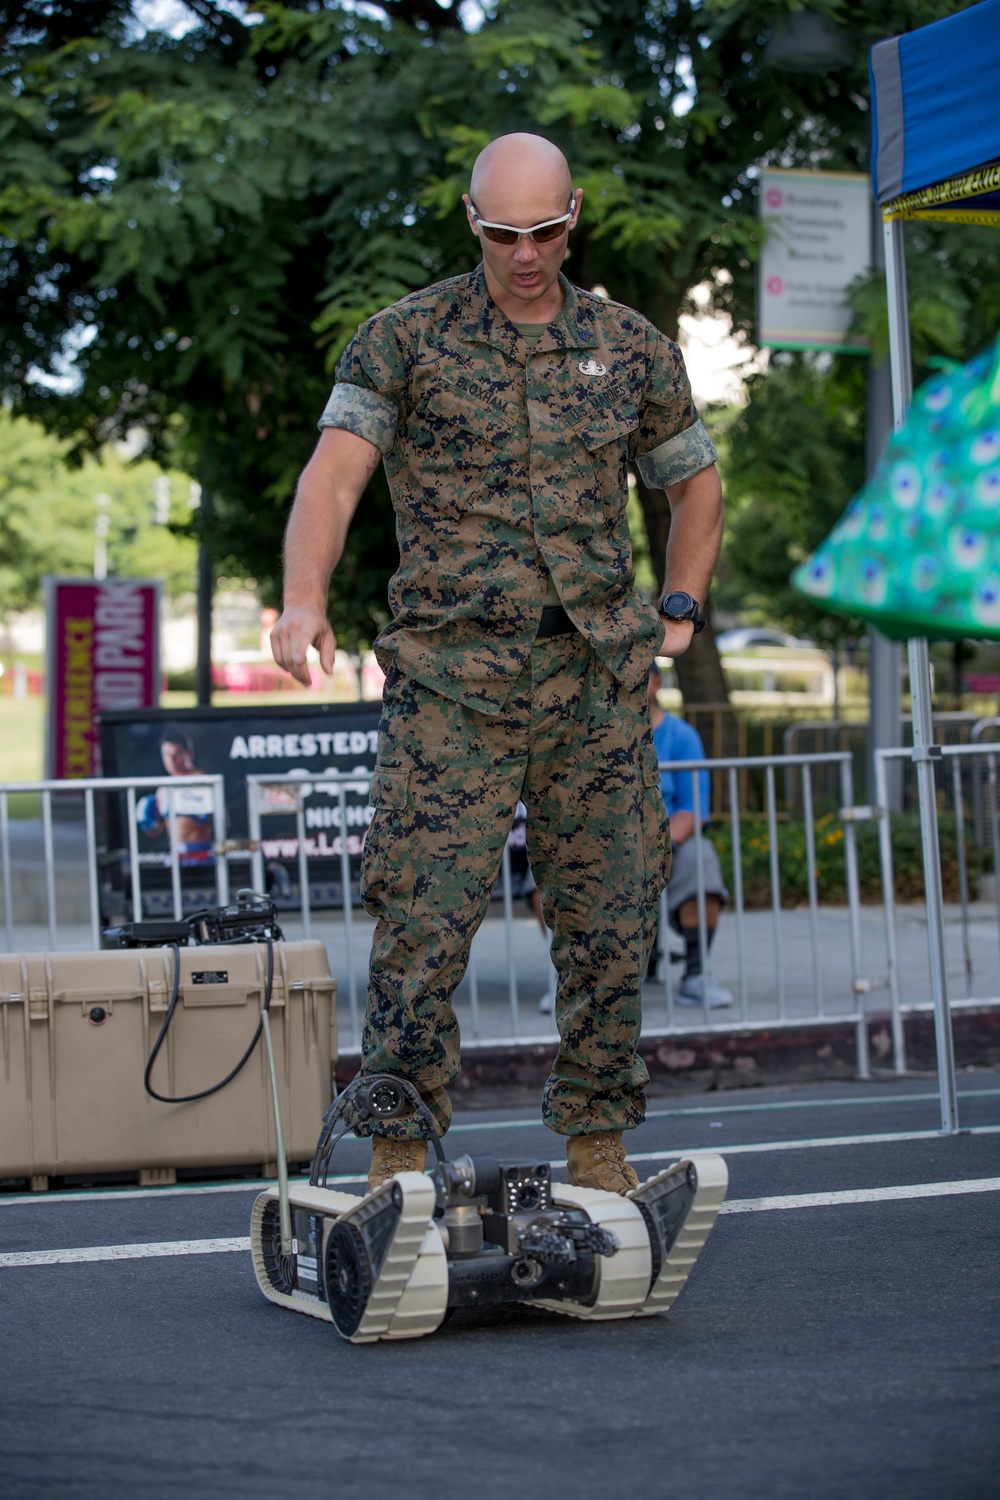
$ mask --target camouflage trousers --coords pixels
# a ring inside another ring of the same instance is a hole
[[[641,987],[656,930],[658,900],[670,868],[669,832],[649,723],[645,689],[624,690],[577,632],[537,640],[500,717],[469,709],[391,669],[387,677],[372,800],[375,810],[362,857],[362,896],[375,919],[363,1044],[363,1073],[386,1072],[405,1077],[418,1088],[443,1132],[452,1118],[446,1086],[460,1071],[460,1038],[451,998],[466,969],[472,940],[488,909],[519,798],[526,804],[528,853],[552,936],[551,958],[558,974],[555,1010],[561,1044],[543,1095],[543,1120],[564,1135],[633,1128],[644,1118],[647,1071],[636,1050],[641,1022]],[[423,1134],[416,1120],[381,1122],[372,1133],[410,1137]]]

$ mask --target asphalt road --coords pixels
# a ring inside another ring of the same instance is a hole
[[[962,1137],[941,1138],[935,1098],[923,1082],[826,1086],[652,1102],[649,1121],[629,1142],[648,1173],[683,1147],[721,1149],[732,1174],[727,1205],[676,1307],[666,1317],[590,1325],[536,1311],[456,1314],[438,1334],[419,1342],[355,1347],[342,1342],[331,1327],[277,1308],[260,1297],[246,1252],[165,1253],[179,1242],[245,1236],[253,1187],[0,1196],[0,1493],[4,1499],[142,1497],[406,1496],[408,1500],[669,1496],[678,1500],[815,1500],[995,1500],[1000,1491],[1000,1072],[963,1077]],[[554,1158],[560,1143],[522,1112],[460,1118],[452,1145],[522,1160]],[[161,1252],[130,1259],[39,1259],[37,1253],[157,1244]],[[367,1148],[350,1140],[339,1149],[339,1172],[363,1171]],[[810,1206],[781,1201],[806,1194],[820,1198]]]

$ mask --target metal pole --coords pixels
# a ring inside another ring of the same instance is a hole
[[[918,710],[918,698],[914,696],[914,759],[918,784],[922,848],[927,908],[927,928],[931,991],[934,1008],[942,1133],[958,1133],[958,1106],[946,963],[944,920],[934,770],[934,760],[940,757],[940,748],[931,741],[932,726],[928,691]],[[909,641],[911,681],[922,671],[926,673],[929,690],[929,665],[926,639]]]
[[[815,831],[813,821],[814,814],[810,766],[802,766],[801,770],[803,807],[803,817],[805,833],[807,870],[807,883],[811,941],[814,996],[816,1015],[824,1014],[824,1001],[821,980],[819,953],[818,898],[816,871]]]
[[[845,818],[844,839],[849,928],[852,966],[852,991],[858,1013],[856,1029],[856,1047],[859,1078],[865,1079],[870,1076],[870,1069],[866,1010],[860,978],[862,971],[862,950],[860,916],[860,887],[856,839],[856,826],[850,814],[854,804],[853,779],[853,764],[851,756],[847,755],[841,764],[841,795]]]
[[[899,643],[890,641],[869,625],[869,715],[868,760],[869,786],[874,788],[874,755],[878,749],[899,747],[902,743],[902,651]],[[889,775],[886,793],[890,812],[902,811],[902,766],[896,762],[888,762],[885,768]],[[869,792],[869,800],[874,801],[874,790]]]
[[[303,938],[311,939],[311,898],[306,845],[306,834],[303,803],[300,797],[296,813],[298,867],[300,890],[300,903]],[[344,834],[343,827],[340,834],[343,840]]]
[[[353,1039],[356,1043],[359,1039],[358,999],[354,955],[353,898],[350,855],[348,844],[346,800],[346,786],[340,781],[337,786],[340,844],[342,899],[348,981],[349,1006]]]
[[[698,928],[699,960],[702,979],[702,1014],[707,1025],[709,1019],[709,999],[710,979],[708,953],[706,900],[702,846],[702,816],[700,786],[701,771],[692,772],[692,793],[696,866],[696,905]]]
[[[731,842],[733,869],[733,892],[736,929],[736,945],[739,980],[740,1018],[746,1022],[748,1009],[748,987],[746,971],[744,941],[744,909],[741,834],[737,779],[739,773],[731,766],[728,772],[729,780],[731,825]]]
[[[883,224],[883,233],[890,354],[889,358],[894,428],[898,430],[904,423],[912,397],[912,367],[909,330],[905,252],[902,220],[895,219]]]
[[[198,561],[197,566],[197,635],[196,684],[197,702],[199,706],[210,706],[212,699],[212,648],[213,562],[207,543],[207,533],[212,517],[212,503],[210,493],[202,489],[200,504]]]
[[[659,913],[659,924],[663,942],[663,975],[662,982],[664,991],[665,1023],[668,1030],[673,1028],[673,1004],[671,974],[671,958],[669,942],[669,925],[667,889],[660,894]]]
[[[781,892],[776,805],[775,769],[773,765],[767,765],[765,775],[769,846],[769,855],[772,907],[776,994],[778,1018],[786,1019],[784,977],[781,947]]]
[[[0,863],[2,867],[4,895],[4,920],[7,951],[13,951],[13,917],[11,879],[11,867],[9,837],[9,813],[7,792],[3,790],[0,794]]]
[[[183,903],[177,829],[176,799],[172,791],[168,791],[168,818],[167,822],[169,842],[169,856],[174,919],[179,922],[183,916]]]
[[[271,1087],[275,1133],[277,1174],[279,1189],[279,1222],[282,1254],[289,1257],[293,1252],[287,1165],[284,1141],[277,1074],[268,1011],[263,1009],[261,1015]]]
[[[967,998],[972,996],[973,968],[970,943],[968,872],[965,826],[964,803],[962,791],[962,769],[960,757],[956,756],[952,761],[953,783],[953,796],[956,825],[957,855],[961,913],[962,939]]]
[[[901,1010],[897,940],[893,858],[890,815],[885,804],[887,779],[886,774],[887,752],[881,751],[875,755],[876,779],[876,805],[879,815],[879,836],[888,972],[888,985],[890,1000],[890,1016],[895,1073],[902,1076],[907,1070],[905,1032]]]
[[[220,905],[227,905],[229,901],[229,883],[228,856],[225,849],[226,839],[226,818],[224,785],[221,778],[212,786],[213,814],[213,823],[216,847],[215,861],[217,896]]]
[[[56,931],[57,927],[52,816],[52,792],[46,789],[42,794],[43,832],[48,931],[50,949],[56,949]]]
[[[126,791],[126,810],[130,880],[132,903],[132,921],[139,921],[143,918],[141,887],[141,879],[138,854],[138,843],[136,821],[136,802],[134,786],[129,786]]]
[[[993,862],[994,888],[994,901],[997,918],[998,936],[1000,938],[1000,891],[997,886],[1000,879],[1000,818],[998,818],[997,793],[997,762],[995,754],[989,754],[988,760],[991,842]]]
[[[511,1035],[516,1038],[519,1034],[518,997],[518,988],[514,949],[513,908],[511,872],[509,845],[505,842],[502,857],[501,874],[508,977],[508,988],[511,1028]]]
[[[262,895],[266,894],[266,877],[261,840],[260,801],[261,791],[257,779],[249,776],[246,780],[248,807],[248,830],[251,847],[251,881],[255,890]]]
[[[918,785],[927,910],[931,992],[934,1006],[942,1133],[957,1133],[959,1129],[953,1043],[948,995],[938,829],[933,760],[937,749],[934,742],[929,650],[927,639],[911,639],[908,643],[913,732],[913,755]],[[912,397],[912,366],[910,349],[905,254],[902,220],[892,220],[884,226],[884,238],[894,425],[897,430],[903,425]]]
[[[101,939],[96,844],[96,826],[93,788],[88,787],[84,793],[87,846],[89,907],[92,943],[95,951],[101,948]]]
[[[902,745],[902,653],[900,643],[891,641],[869,625],[868,687],[869,691],[868,773],[869,802],[876,801],[875,754],[878,749]],[[866,421],[866,472],[869,480],[875,473],[892,429],[892,397],[891,362],[869,360],[867,382]],[[882,767],[887,776],[887,794],[891,811],[900,812],[902,807],[902,767],[894,761]],[[875,269],[885,269],[885,243],[877,225],[873,237],[873,261]],[[881,217],[873,197],[872,206],[876,221]]]

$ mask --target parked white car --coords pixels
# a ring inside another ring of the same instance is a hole
[[[797,638],[787,633],[766,627],[750,626],[724,631],[715,638],[720,655],[740,655],[749,650],[761,650],[772,651],[776,649],[815,650],[815,644],[811,641]]]

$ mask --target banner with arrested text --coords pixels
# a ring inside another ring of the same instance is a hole
[[[245,778],[250,774],[301,775],[319,779],[302,787],[307,856],[311,867],[310,886],[315,905],[341,905],[341,839],[345,836],[351,861],[353,899],[357,901],[361,851],[373,812],[368,797],[368,779],[376,763],[380,702],[339,704],[302,702],[298,704],[131,712],[109,711],[100,716],[100,739],[105,774],[115,776],[164,776],[164,786],[137,800],[136,839],[144,886],[159,866],[166,880],[169,865],[166,809],[172,805],[176,816],[182,871],[193,870],[184,885],[197,881],[196,866],[210,876],[214,858],[209,797],[197,786],[185,795],[184,776],[220,773],[224,776],[227,826],[225,833],[231,886],[250,883],[249,821]],[[295,811],[272,813],[262,821],[261,844],[269,889],[275,900],[293,903],[298,887],[298,838]],[[340,799],[333,783],[325,788],[323,778],[342,773],[357,774],[359,781],[347,785],[342,821]],[[106,832],[109,841],[124,853],[129,839],[119,811]]]
[[[227,857],[232,891],[251,881],[247,774],[316,776],[318,780],[301,788],[312,903],[317,907],[342,906],[341,839],[345,835],[351,867],[351,904],[358,904],[362,848],[374,812],[369,799],[369,778],[375,766],[381,703],[368,701],[345,704],[311,703],[306,699],[297,704],[102,713],[98,728],[106,776],[164,776],[163,785],[136,798],[135,831],[146,915],[169,915],[171,910],[167,820],[171,806],[175,813],[185,910],[214,903],[214,853],[210,794],[202,787],[184,787],[184,775],[222,773],[225,785]],[[298,906],[297,798],[282,797],[275,786],[269,814],[261,820],[261,842],[268,892],[281,908]],[[121,921],[129,884],[126,798],[122,795],[102,801],[102,910]],[[524,806],[519,803],[508,842],[514,895],[520,895],[528,872]],[[322,784],[333,773],[358,776],[345,787],[342,831],[340,798],[333,782]]]

